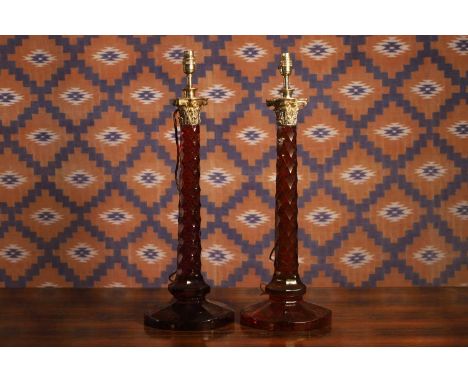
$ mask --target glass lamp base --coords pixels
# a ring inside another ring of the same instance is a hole
[[[318,330],[326,332],[331,329],[331,310],[302,300],[290,301],[267,300],[262,302],[251,305],[241,311],[240,318],[240,323],[253,328],[274,331],[305,331]]]
[[[196,302],[183,302],[175,300],[167,306],[155,311],[145,313],[144,318],[145,325],[155,328],[169,330],[211,330],[225,325],[234,321],[234,312],[222,304],[211,302],[204,300]]]

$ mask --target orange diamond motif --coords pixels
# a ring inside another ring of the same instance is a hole
[[[377,162],[363,149],[356,145],[342,161],[340,165],[333,168],[332,172],[327,174],[326,178],[332,181],[334,186],[346,194],[349,199],[355,200],[360,202],[369,196],[376,186],[383,182],[383,178],[389,174],[389,170],[383,167]]]
[[[390,189],[386,191],[383,197],[379,198],[375,204],[371,206],[370,211],[365,214],[369,219],[386,238],[393,242],[396,242],[407,234],[420,219],[421,215],[426,211],[423,209],[400,189],[395,184]]]
[[[392,77],[394,77],[396,73],[401,72],[405,66],[410,64],[411,59],[417,55],[417,51],[423,48],[423,43],[416,41],[416,36],[370,36],[366,38],[366,44],[361,49],[365,52],[367,57],[371,58],[374,64],[387,73]]]
[[[175,265],[176,251],[172,246],[167,244],[164,239],[159,236],[152,228],[148,228],[146,232],[134,242],[129,244],[127,249],[123,251],[124,255],[129,258],[129,263],[137,266],[138,270],[142,272],[143,277],[147,277],[148,281],[153,283],[158,280],[161,274],[166,271],[170,271],[170,273],[175,270],[175,266],[172,266],[173,262]],[[163,280],[164,285],[167,285],[167,280]]]
[[[226,55],[228,62],[233,64],[237,70],[241,71],[241,74],[251,80],[261,75],[262,71],[266,69],[269,63],[273,61],[272,53],[276,50],[271,40],[269,40],[264,36],[232,36],[232,40],[226,43],[226,47],[221,51]]]
[[[227,216],[223,217],[223,220],[227,223],[241,235],[243,240],[245,240],[252,244],[262,240],[264,236],[270,233],[274,226],[274,210],[269,207],[254,191],[250,191],[236,206]]]
[[[313,196],[311,201],[306,203],[304,207],[299,209],[298,218],[299,227],[305,231],[315,241],[320,245],[324,245],[327,241],[332,240],[335,235],[339,235],[341,228],[346,226],[349,220],[353,218],[354,214],[349,211],[337,201],[333,200],[331,196],[327,195],[322,188],[317,196]]]
[[[445,238],[441,237],[438,231],[432,226],[422,231],[420,235],[416,238],[412,244],[406,248],[404,256],[406,263],[410,266],[422,277],[429,282],[433,282],[459,254],[453,249],[451,245],[447,243]]]
[[[326,89],[325,93],[330,96],[341,107],[345,109],[347,114],[351,115],[355,120],[369,113],[369,109],[374,107],[375,103],[380,100],[387,91],[386,87],[380,81],[375,79],[372,74],[367,72],[365,68],[360,65],[356,62],[353,62],[353,65],[347,69],[345,73],[340,75],[339,80],[333,83],[332,88]]]
[[[73,201],[79,205],[82,205],[90,201],[93,197],[97,195],[100,189],[104,188],[105,183],[111,180],[110,176],[105,174],[104,169],[96,165],[96,163],[90,160],[87,154],[83,153],[76,149],[69,157],[67,161],[63,161],[60,167],[56,170],[55,175],[51,178],[61,191]]]
[[[24,112],[25,108],[29,106],[36,97],[29,92],[23,85],[21,81],[17,81],[7,70],[3,69],[0,72],[0,122],[4,125],[8,125],[13,121],[17,119],[20,114]]]
[[[219,65],[214,65],[212,69],[201,75],[198,81],[200,85],[198,91],[198,96],[208,98],[208,104],[204,109],[206,113],[206,118],[212,119],[217,123],[221,123],[223,119],[228,118],[230,114],[235,110],[235,105],[241,102],[243,98],[247,96],[247,92],[243,89],[241,85],[233,80]]]
[[[53,198],[47,191],[43,191],[41,195],[27,208],[22,213],[19,217],[22,223],[32,231],[36,233],[45,240],[50,240],[56,237],[66,229],[74,218],[74,214]]]
[[[350,51],[350,47],[344,44],[342,38],[333,36],[304,36],[296,42],[295,47],[297,51],[297,56],[301,61],[304,66],[308,68],[310,73],[316,74],[321,79],[323,76],[331,74],[331,71],[337,66],[339,61],[343,59],[345,54]]]
[[[418,139],[426,133],[426,129],[420,126],[418,122],[412,119],[404,110],[393,103],[391,103],[386,109],[385,107],[383,114],[376,116],[375,120],[368,123],[368,128],[361,130],[376,146],[382,150],[385,155],[389,155],[393,160],[397,159],[400,155],[404,155]]]
[[[122,177],[125,182],[138,196],[142,200],[149,206],[157,203],[171,185],[174,178],[171,174],[171,169],[166,165],[162,159],[158,159],[155,153],[154,154],[148,146],[143,153],[135,160],[131,169]]]
[[[209,153],[207,159],[201,161],[200,168],[201,166],[201,191],[202,197],[210,195],[209,200],[219,206],[229,200],[243,184],[246,180],[246,176],[242,174],[241,168],[237,167],[228,157],[226,153],[217,148],[216,148],[214,152]]]
[[[68,265],[79,278],[83,281],[88,278],[92,278],[94,270],[101,264],[105,262],[107,258],[113,256],[113,250],[105,247],[105,244],[93,236],[82,227],[79,227],[77,231],[71,237],[61,244],[58,250],[54,254],[60,258],[61,262]]]
[[[66,146],[67,142],[72,138],[71,134],[67,133],[65,128],[60,126],[58,122],[49,114],[42,109],[40,109],[37,114],[34,114],[31,119],[27,120],[24,125],[15,136],[19,143],[36,161],[40,162],[41,166],[46,166],[49,162],[54,161],[56,156],[62,148]]]
[[[124,88],[123,93],[119,94],[118,99],[129,105],[132,111],[134,112],[147,123],[149,123],[155,118],[157,118],[165,106],[170,104],[173,96],[169,91],[160,78],[146,68],[127,86]]]
[[[39,177],[35,175],[33,169],[27,167],[25,162],[20,161],[17,155],[16,155],[9,149],[5,149],[1,155],[0,153],[0,185],[1,201],[11,206],[20,201],[27,196],[28,192],[34,188],[35,184],[39,181]]]
[[[228,280],[231,274],[234,274],[236,269],[242,268],[243,264],[247,259],[248,255],[243,253],[242,249],[218,229],[211,233],[203,243],[202,252],[202,272],[216,285],[220,285]]]
[[[328,259],[328,262],[344,276],[351,283],[356,286],[362,286],[377,269],[385,260],[389,259],[389,255],[383,252],[381,248],[376,245],[370,240],[368,240],[367,233],[362,230],[362,228],[358,228],[354,233],[350,234],[339,249],[334,252],[333,256]]]
[[[298,133],[298,145],[303,147],[309,154],[312,158],[316,159],[319,163],[324,163],[326,159],[332,156],[335,151],[339,150],[340,144],[346,141],[347,137],[352,134],[351,129],[347,129],[344,122],[340,121],[336,116],[334,116],[321,102],[314,111],[310,115],[306,116],[304,122],[299,126]]]
[[[459,87],[452,85],[450,79],[445,77],[444,73],[438,69],[437,65],[433,63],[427,58],[417,71],[412,74],[411,78],[404,83],[401,89],[406,98],[419,112],[424,114],[426,118],[430,118],[435,113],[439,111],[441,107],[451,96],[454,92],[460,91]]]
[[[137,208],[127,201],[114,190],[107,198],[89,213],[87,214],[87,218],[91,220],[98,229],[104,232],[106,236],[115,240],[121,240],[135,230],[146,219]]]
[[[270,124],[268,119],[256,111],[254,106],[251,105],[246,113],[242,117],[237,120],[237,124],[230,129],[226,134],[228,141],[237,148],[242,147],[241,154],[243,159],[247,161],[249,165],[253,165],[265,155],[271,147],[275,145],[275,139],[276,135],[275,126]]]
[[[91,146],[95,148],[98,153],[103,155],[105,160],[110,161],[113,166],[117,165],[121,162],[126,160],[133,147],[137,146],[139,140],[143,140],[143,135],[130,121],[112,108],[107,112],[103,113],[100,119],[94,121],[94,125],[88,128],[87,132],[84,136]]]
[[[439,149],[430,141],[413,160],[407,163],[405,167],[400,170],[405,176],[406,180],[410,183],[428,198],[432,199],[446,188],[447,183],[453,181],[454,177],[460,173],[460,169],[454,166],[452,161],[448,160],[446,156],[441,152],[435,155]]]
[[[63,67],[66,61],[70,59],[70,53],[64,51],[62,47],[57,45],[52,38],[45,36],[34,36],[23,40],[22,43],[9,58],[15,61],[19,67],[23,69],[28,76],[34,81],[41,85],[48,81],[57,72],[59,68]]]
[[[92,38],[90,45],[86,46],[84,53],[79,56],[84,59],[87,65],[93,68],[94,72],[98,74],[100,79],[113,83],[122,77],[136,61],[139,56],[139,52],[135,52],[134,48],[126,43],[124,37],[110,36],[100,36]]]
[[[0,267],[7,270],[7,275],[11,278],[16,281],[27,272],[33,264],[37,263],[38,257],[41,253],[34,243],[17,232],[13,228],[9,228],[0,239]]]
[[[73,68],[58,85],[58,86],[53,89],[52,94],[47,96],[50,101],[56,106],[59,107],[60,111],[65,114],[67,118],[71,119],[75,123],[79,123],[79,121],[85,119],[102,100],[105,99],[105,95],[100,92],[99,88],[93,85],[91,81],[87,80],[83,74],[78,71],[78,69]]]

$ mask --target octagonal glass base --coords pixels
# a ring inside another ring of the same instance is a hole
[[[319,330],[325,332],[331,330],[331,310],[323,307],[300,300],[294,301],[273,301],[272,299],[251,305],[241,311],[240,318],[240,324],[259,329],[274,331],[304,331]]]
[[[234,312],[225,306],[224,304],[212,302],[205,300],[194,302],[183,302],[175,300],[168,305],[160,309],[150,312],[145,313],[144,318],[145,325],[155,328],[169,330],[210,330],[218,328],[234,321]]]

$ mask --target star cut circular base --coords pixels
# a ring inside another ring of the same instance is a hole
[[[292,301],[278,301],[269,300],[251,305],[240,312],[240,324],[258,329],[273,331],[319,331],[328,332],[331,328],[332,311],[328,309],[302,300]]]
[[[218,328],[234,321],[234,312],[223,304],[216,302],[211,302],[207,300],[196,302],[187,302],[175,301],[160,309],[150,312],[145,313],[144,318],[144,325],[159,329],[181,331],[185,331],[210,330]]]

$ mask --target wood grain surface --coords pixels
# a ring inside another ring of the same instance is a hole
[[[330,333],[273,333],[241,327],[238,323],[238,312],[243,307],[264,298],[257,289],[214,289],[208,297],[227,304],[236,310],[236,322],[215,331],[201,332],[171,332],[145,328],[143,324],[143,313],[148,309],[169,301],[170,295],[166,289],[153,290],[149,289],[0,289],[0,345],[5,346],[468,346],[468,288],[412,288],[345,289],[339,288],[309,288],[306,300],[331,308],[333,312],[332,329]]]

